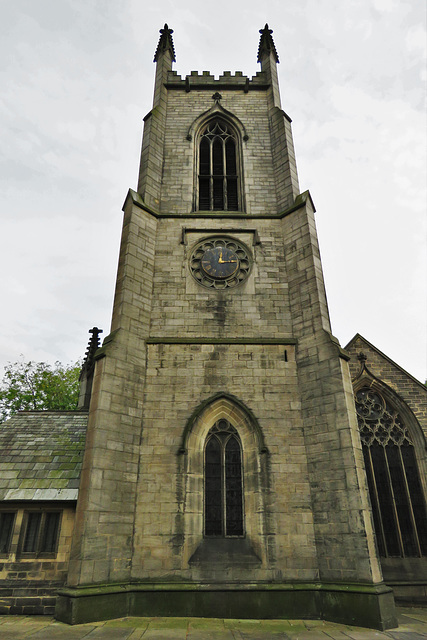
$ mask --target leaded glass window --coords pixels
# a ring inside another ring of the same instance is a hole
[[[237,139],[235,134],[227,123],[220,119],[216,119],[211,121],[205,126],[200,138],[199,153],[199,169],[198,173],[199,187],[198,201],[200,210],[223,210],[234,211],[239,209],[238,167],[237,154]]]
[[[208,434],[205,449],[205,535],[226,537],[243,535],[243,499],[242,476],[242,453],[240,440],[236,430],[228,421],[221,419],[210,430]]]
[[[365,387],[356,392],[355,398],[369,490],[371,498],[374,522],[380,555],[384,557],[419,557],[427,554],[427,513],[412,438],[401,416],[391,404],[386,401],[378,391]]]
[[[40,512],[33,512],[27,514],[27,522],[24,541],[23,546],[23,552],[27,553],[36,553],[37,549],[37,543],[40,530],[41,521],[42,515]]]
[[[5,554],[9,552],[12,535],[13,527],[15,520],[16,512],[0,512],[0,554]]]
[[[26,513],[25,526],[25,531],[22,546],[22,553],[38,556],[46,555],[53,556],[56,552],[58,541],[61,516],[61,511],[30,511]]]

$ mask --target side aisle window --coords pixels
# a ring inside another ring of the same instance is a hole
[[[59,534],[61,515],[61,511],[29,511],[25,513],[23,539],[21,550],[22,555],[40,556],[47,555],[52,556],[56,554]]]
[[[16,512],[10,511],[11,512],[2,511],[0,514],[0,554],[7,554],[9,551],[12,537],[13,527],[15,522]]]
[[[355,399],[368,483],[372,506],[374,522],[380,556],[387,557],[418,557],[427,555],[427,512],[413,442],[407,427],[397,411],[379,392],[368,387],[364,387],[356,392]]]

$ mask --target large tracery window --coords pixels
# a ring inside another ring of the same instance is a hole
[[[237,148],[237,137],[228,124],[219,118],[209,122],[204,128],[200,138],[199,155],[199,192],[198,196],[199,210],[224,210],[235,211],[239,209],[238,169]]]
[[[205,535],[221,537],[243,536],[243,501],[242,478],[242,455],[240,439],[236,430],[228,421],[221,419],[210,430],[207,437],[205,449]]]
[[[377,391],[365,387],[356,392],[355,398],[368,482],[372,505],[374,522],[380,555],[384,557],[419,557],[427,554],[427,514],[412,439],[400,415]]]

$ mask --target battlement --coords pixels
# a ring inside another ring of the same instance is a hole
[[[225,71],[217,78],[207,70],[201,73],[194,71],[182,78],[175,70],[170,70],[167,74],[166,88],[171,89],[182,89],[187,91],[198,88],[209,88],[236,89],[248,91],[252,89],[265,90],[269,85],[265,72],[261,71],[251,78],[244,75],[240,70],[233,73],[230,71]]]

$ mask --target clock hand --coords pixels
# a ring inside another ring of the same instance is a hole
[[[224,262],[222,258],[222,247],[221,250],[220,255],[218,260],[219,264],[225,263]]]

